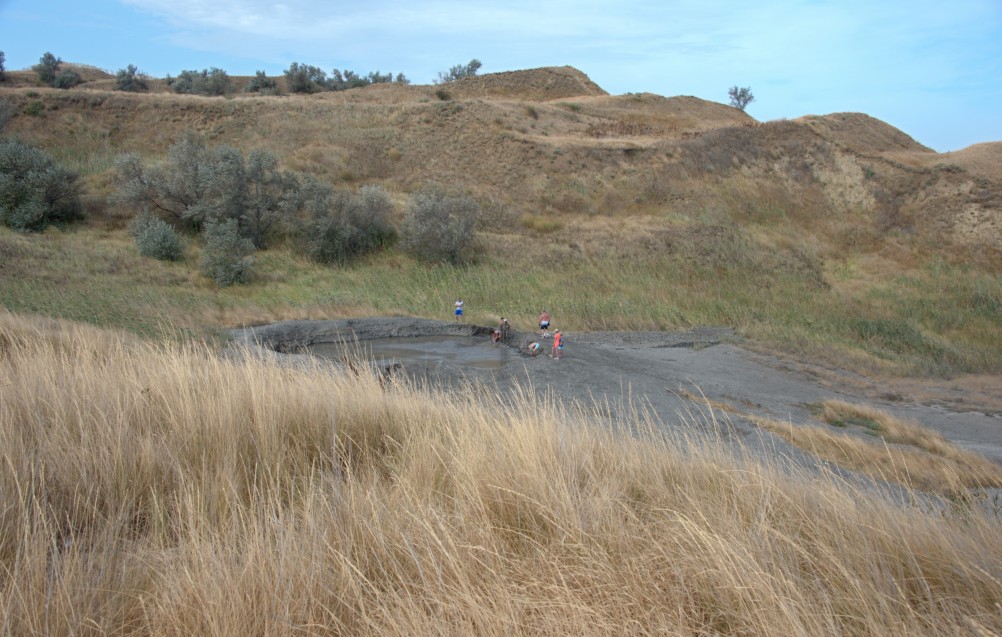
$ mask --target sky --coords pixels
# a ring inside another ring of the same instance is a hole
[[[1002,0],[507,0],[503,2],[469,0],[0,0],[0,46],[7,70],[29,69],[48,51],[66,62],[92,65],[113,72],[132,64],[151,77],[177,76],[181,71],[219,68],[236,77],[261,71],[277,77],[295,61],[324,69],[402,73],[415,84],[432,84],[440,73],[475,59],[483,62],[479,74],[553,66],[575,66],[610,94],[653,93],[665,96],[688,95],[727,104],[729,87],[749,87],[756,98],[745,111],[760,122],[842,112],[861,112],[884,121],[938,152],[957,150],[979,142],[1002,141]]]

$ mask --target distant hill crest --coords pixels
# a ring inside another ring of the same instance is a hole
[[[601,96],[609,94],[590,79],[586,74],[571,66],[561,66],[502,72],[479,75],[452,82],[442,87],[454,97],[465,98],[481,97],[506,98],[541,101],[583,96]]]

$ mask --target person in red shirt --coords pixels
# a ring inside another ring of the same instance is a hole
[[[559,360],[563,347],[563,338],[561,333],[559,329],[556,329],[553,336],[552,356],[555,360]]]

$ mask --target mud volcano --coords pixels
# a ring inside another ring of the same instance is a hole
[[[527,331],[513,330],[508,346],[494,347],[489,338],[491,328],[464,323],[401,317],[375,317],[322,321],[289,321],[232,331],[234,342],[257,356],[277,357],[287,364],[307,363],[319,354],[334,359],[346,350],[364,354],[381,373],[391,366],[422,382],[464,388],[467,381],[482,381],[502,394],[514,388],[530,388],[538,395],[598,405],[609,419],[633,417],[626,403],[639,402],[668,427],[692,427],[693,414],[711,403],[731,405],[731,410],[714,414],[725,431],[742,439],[744,444],[763,444],[768,439],[745,414],[795,423],[818,424],[810,406],[829,399],[864,402],[903,418],[914,419],[961,446],[1002,462],[1002,406],[997,393],[942,389],[935,400],[914,391],[906,382],[891,386],[888,379],[869,379],[839,370],[745,350],[730,329],[706,327],[680,332],[568,332],[568,346],[559,362],[544,355],[528,357],[525,346],[540,336],[533,326],[522,325]],[[795,451],[776,441],[770,452],[797,456]]]

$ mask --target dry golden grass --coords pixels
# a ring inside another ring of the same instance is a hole
[[[74,324],[46,323],[5,314],[0,317],[0,493],[0,625],[4,634],[303,635],[429,634],[949,635],[1002,632],[1002,535],[999,520],[976,508],[962,512],[901,505],[828,476],[818,476],[725,449],[722,440],[683,434],[666,436],[638,410],[612,424],[529,391],[501,398],[482,388],[447,396],[317,365],[284,366],[256,358],[232,359],[203,347],[138,343]]]
[[[798,447],[839,465],[881,480],[894,482],[904,486],[967,500],[970,496],[970,489],[1002,488],[1002,468],[981,455],[965,451],[915,421],[901,419],[874,407],[838,401],[826,401],[821,405],[819,416],[830,425],[869,433],[872,437],[837,433],[828,428],[785,423],[767,418],[748,416],[757,425],[782,437]]]

